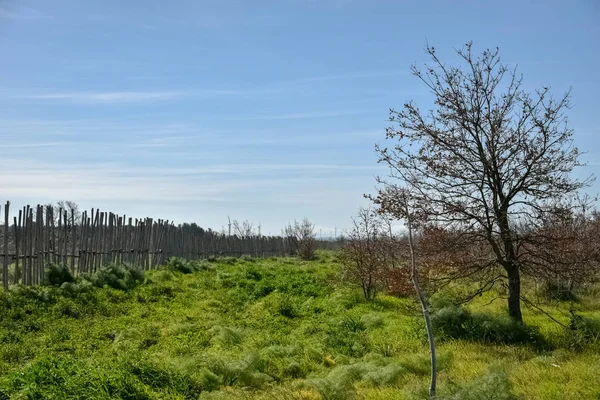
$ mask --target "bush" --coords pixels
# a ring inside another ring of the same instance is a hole
[[[109,264],[98,269],[94,274],[85,276],[84,279],[89,281],[95,286],[101,288],[105,286],[120,290],[127,291],[132,289],[144,282],[144,271],[128,264]]]
[[[545,341],[539,332],[535,329],[521,323],[515,322],[507,318],[483,314],[472,314],[462,306],[448,305],[440,309],[433,311],[431,318],[435,334],[441,339],[463,339],[477,342],[503,344],[527,344],[544,347],[546,345]]]
[[[67,265],[61,264],[50,263],[46,268],[45,273],[45,277],[44,284],[54,286],[60,286],[64,283],[70,283],[76,281],[72,274]]]

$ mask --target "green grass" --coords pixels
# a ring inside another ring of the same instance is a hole
[[[63,287],[15,288],[0,297],[0,399],[91,399],[305,399],[419,399],[427,396],[429,368],[428,349],[418,305],[412,300],[381,296],[373,303],[364,302],[359,291],[337,284],[338,267],[332,253],[320,253],[318,259],[309,263],[293,259],[219,259],[192,264],[178,260],[165,269],[147,273],[145,283],[127,290],[73,283]],[[600,346],[593,336],[571,337],[566,330],[537,311],[524,309],[524,321],[543,336],[546,346],[481,342],[466,334],[458,338],[444,336],[438,341],[439,363],[439,391],[441,399],[596,399],[600,397]],[[475,320],[488,324],[486,315],[502,327],[505,304],[500,300],[490,303],[496,293],[488,293],[467,307]],[[597,292],[579,297],[578,312],[589,320],[600,320]],[[568,325],[569,302],[555,301],[544,306],[556,318]]]

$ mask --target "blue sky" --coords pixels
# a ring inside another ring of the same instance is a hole
[[[504,62],[519,65],[528,89],[550,84],[557,95],[572,87],[573,108],[569,114],[576,141],[590,163],[580,174],[599,173],[600,133],[596,119],[599,108],[600,4],[595,0],[551,1],[353,1],[349,0],[207,1],[63,1],[0,0],[0,181],[0,199],[11,200],[15,206],[71,199],[85,208],[96,207],[130,215],[196,222],[219,230],[231,218],[261,223],[263,233],[278,233],[287,221],[308,216],[326,236],[336,228],[346,228],[359,206],[366,204],[362,194],[374,192],[374,176],[386,171],[375,162],[374,143],[383,141],[389,108],[398,108],[408,100],[428,105],[429,93],[408,71],[412,62],[421,65],[428,60],[423,50],[427,40],[449,64],[457,60],[453,49],[472,39],[476,50],[499,46]]]

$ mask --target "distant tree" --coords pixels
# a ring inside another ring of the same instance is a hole
[[[72,218],[75,221],[73,221],[77,226],[81,221],[81,213],[79,205],[75,201],[61,200],[55,204],[49,203],[44,206],[44,219],[48,211],[48,207],[52,207],[52,212],[55,225],[56,227],[58,224],[58,219],[61,218],[64,222],[64,216],[66,213],[69,226],[72,222]],[[35,214],[35,208],[34,210],[34,216]]]
[[[527,272],[527,258],[524,248],[525,241],[534,239],[521,236],[517,227],[534,223],[542,216],[546,218],[558,212],[554,205],[558,202],[571,208],[573,195],[591,183],[592,179],[576,180],[570,174],[580,164],[580,152],[573,144],[573,131],[568,127],[565,112],[570,106],[570,93],[554,99],[546,86],[530,94],[522,90],[522,77],[501,63],[498,50],[485,50],[480,57],[473,54],[470,42],[458,54],[465,67],[447,65],[439,59],[433,47],[425,48],[434,63],[423,72],[413,65],[412,73],[426,85],[434,97],[435,109],[428,112],[421,111],[413,102],[406,103],[401,111],[391,110],[390,120],[393,124],[386,132],[387,139],[394,142],[391,147],[376,147],[381,162],[389,167],[389,178],[378,178],[381,187],[375,199],[383,211],[401,218],[404,214],[396,187],[403,186],[410,191],[413,205],[413,223],[418,226],[427,224],[452,230],[473,241],[487,246],[493,262],[488,267],[502,266],[504,273],[492,279],[506,280],[508,288],[508,312],[513,320],[522,322],[521,305],[521,272]]]
[[[316,234],[314,231],[314,224],[305,217],[301,222],[294,220],[293,224],[291,223],[283,229],[282,235],[283,235],[299,257],[305,260],[310,260],[315,258],[316,246]]]
[[[250,221],[246,220],[239,222],[238,220],[234,220],[232,224],[234,234],[243,239],[251,237],[256,235],[254,230],[253,225]]]
[[[569,295],[595,279],[600,274],[600,247],[597,242],[600,235],[600,223],[599,214],[595,211],[589,211],[584,205],[590,201],[585,196],[581,201],[581,206],[574,208],[561,207],[557,205],[555,212],[549,215],[540,215],[535,226],[529,225],[521,228],[519,232],[523,242],[522,251],[526,263],[527,273],[541,279],[544,284],[549,285],[557,290],[564,290]],[[561,296],[560,292],[553,295]]]
[[[204,236],[208,234],[208,231],[199,226],[195,223],[184,223],[179,226],[183,231],[191,233],[198,236]]]

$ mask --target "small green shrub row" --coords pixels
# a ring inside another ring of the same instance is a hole
[[[91,285],[100,288],[107,286],[117,290],[129,291],[144,282],[145,278],[144,271],[129,264],[109,264],[101,267],[93,273],[89,274],[84,274],[76,279],[66,264],[56,264],[52,263],[46,267],[44,285],[53,286],[65,287],[67,291],[78,291],[81,287],[85,287],[88,281]]]
[[[183,258],[171,257],[165,265],[166,269],[171,271],[178,272],[185,274],[190,274],[199,271],[208,271],[214,269],[209,260],[187,260]]]

